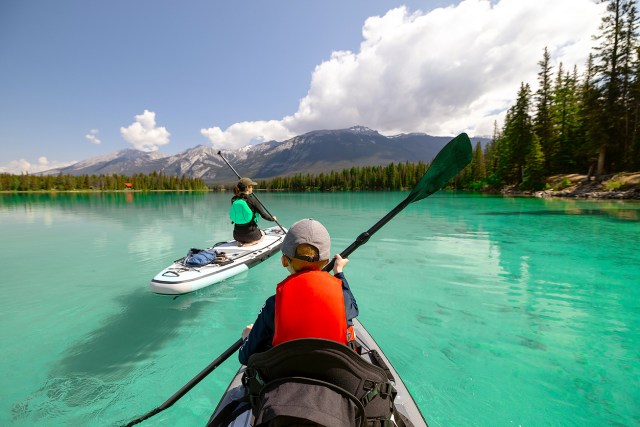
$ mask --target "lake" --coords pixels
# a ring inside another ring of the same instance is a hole
[[[352,255],[345,272],[360,308],[360,319],[386,353],[408,386],[430,426],[640,426],[640,202],[516,198],[440,192],[409,206]],[[156,295],[147,290],[149,280],[172,261],[185,255],[191,247],[205,247],[230,238],[229,193],[119,193],[105,194],[0,194],[0,258],[2,383],[0,405],[0,426],[62,425],[117,426],[158,407],[239,338],[242,328],[254,320],[260,307],[286,274],[276,256],[240,275],[200,291],[175,298]],[[339,252],[404,199],[404,192],[364,192],[360,193],[258,193],[258,197],[285,227],[306,216],[322,221],[332,235],[332,252]],[[145,422],[143,426],[204,426],[239,364],[234,355],[170,408]]]

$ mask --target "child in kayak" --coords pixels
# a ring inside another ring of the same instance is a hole
[[[249,178],[243,177],[239,181],[234,189],[235,196],[231,199],[232,206],[230,212],[230,217],[234,225],[233,238],[242,246],[249,246],[257,243],[263,238],[263,234],[258,225],[258,215],[268,221],[276,222],[277,218],[267,213],[260,203],[256,202],[256,198],[252,197],[253,187],[258,184]]]
[[[242,332],[243,344],[239,351],[239,361],[245,365],[252,354],[262,352],[283,342],[301,338],[323,338],[347,344],[354,339],[352,321],[359,313],[356,301],[342,272],[349,260],[335,255],[334,276],[321,270],[330,260],[330,237],[325,227],[319,222],[312,219],[304,219],[293,224],[289,229],[282,245],[281,263],[291,274],[276,286],[276,294],[268,298],[262,307],[254,324],[248,325]]]

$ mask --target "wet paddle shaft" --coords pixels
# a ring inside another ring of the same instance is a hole
[[[449,180],[453,178],[467,166],[471,160],[472,154],[472,149],[470,141],[467,135],[463,133],[452,140],[439,152],[432,162],[429,168],[406,199],[405,199],[367,231],[360,234],[354,242],[339,255],[346,257],[368,241],[371,236],[411,203],[424,199],[445,186]],[[241,347],[243,341],[239,339],[206,368],[184,386],[163,404],[157,408],[125,425],[127,427],[137,424],[170,407],[192,388]],[[334,259],[323,270],[328,271],[333,268]],[[234,169],[239,179],[240,177]]]

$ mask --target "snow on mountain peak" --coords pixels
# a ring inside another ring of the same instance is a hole
[[[371,134],[378,134],[378,132],[367,127],[358,125],[350,128],[347,130],[354,132],[354,133]]]

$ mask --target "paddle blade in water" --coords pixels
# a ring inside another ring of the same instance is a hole
[[[444,187],[448,182],[470,163],[472,156],[472,149],[470,140],[466,133],[462,133],[449,142],[438,154],[432,162],[427,171],[407,198],[410,203],[423,199]]]

